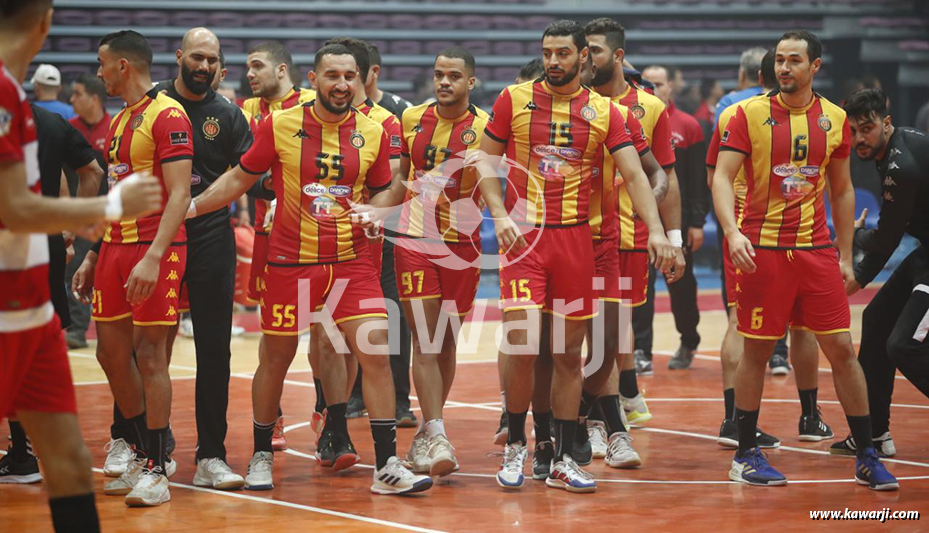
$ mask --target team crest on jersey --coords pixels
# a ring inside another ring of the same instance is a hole
[[[350,144],[357,149],[361,149],[365,144],[365,139],[361,134],[357,132],[352,133],[349,139]]]
[[[12,123],[12,114],[4,108],[0,106],[0,137],[4,137],[10,132]]]
[[[138,129],[142,124],[144,120],[144,114],[138,116],[134,118],[130,125],[130,129],[134,130]]]
[[[218,119],[211,117],[207,117],[206,121],[203,123],[202,130],[204,135],[206,139],[211,140],[215,139],[219,135],[221,128]]]
[[[817,123],[820,129],[826,132],[830,131],[832,128],[832,123],[830,119],[824,115],[820,115],[818,119]]]
[[[473,128],[468,128],[462,132],[460,138],[462,143],[466,145],[470,145],[476,142],[477,138],[477,133]]]
[[[588,105],[586,105],[581,108],[580,113],[581,117],[590,122],[597,118],[597,113],[595,109]]]
[[[633,114],[637,120],[641,120],[645,116],[646,112],[644,107],[639,104],[636,104],[632,106],[631,105],[630,110]]]

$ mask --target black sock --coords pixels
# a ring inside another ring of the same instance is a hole
[[[270,423],[266,425],[261,424],[256,421],[253,421],[253,439],[254,453],[261,452],[273,452],[271,442],[276,421]]]
[[[734,388],[729,388],[724,390],[725,416],[726,420],[735,420],[735,401]]]
[[[507,444],[522,443],[524,446],[527,442],[525,430],[525,422],[527,414],[527,410],[521,413],[514,413],[508,410],[507,409],[508,427],[508,433]]]
[[[347,435],[347,421],[346,417],[347,409],[347,403],[328,405],[325,426],[325,428],[338,434],[342,434]]]
[[[131,437],[132,429],[131,425],[114,401],[113,406],[113,422],[110,429],[111,439],[115,440],[121,438],[129,442]]]
[[[396,419],[370,419],[370,424],[374,443],[376,458],[376,468],[379,470],[387,464],[388,459],[396,455]]]
[[[599,400],[599,398],[594,403],[588,415],[588,420],[593,421],[598,421],[603,422],[604,420]]]
[[[551,442],[551,428],[552,412],[537,412],[533,410],[533,419],[536,443]]]
[[[316,393],[316,397],[315,412],[322,413],[323,410],[327,408],[327,406],[321,381],[318,379],[314,378],[314,385]]]
[[[564,454],[566,453],[570,456],[577,430],[577,420],[568,420],[554,419],[556,433],[555,446],[555,462],[561,461]]]
[[[849,427],[856,444],[857,452],[857,457],[862,457],[864,451],[873,447],[871,424],[871,418],[869,414],[864,416],[846,416]]]
[[[49,502],[55,533],[99,533],[100,527],[93,493],[83,495],[49,499]]]
[[[620,372],[619,383],[620,394],[624,397],[630,399],[638,396],[639,392],[637,385],[635,370],[623,370]]]
[[[30,447],[28,443],[27,438],[22,426],[19,422],[10,420],[9,425],[11,433],[11,438],[12,444],[10,454],[13,460],[19,463],[25,462],[31,452]]]
[[[281,418],[283,415],[282,409],[283,408],[279,407],[278,412],[278,418]]]
[[[596,403],[598,395],[589,393],[582,390],[582,395],[581,400],[579,406],[579,418],[587,419],[591,412],[593,407]]]
[[[759,415],[759,410],[751,411],[746,411],[736,408],[736,420],[738,431],[739,444],[738,447],[738,454],[741,455],[747,451],[757,447],[757,423]]]
[[[806,390],[798,390],[798,393],[801,404],[802,415],[815,419],[819,417],[816,409],[817,403],[817,395],[818,389],[816,388]]]
[[[133,418],[126,419],[127,441],[130,445],[134,445],[137,451],[147,452],[147,447],[148,443],[147,436],[148,432],[147,427],[146,415],[145,412]]]
[[[627,432],[627,429],[623,423],[620,409],[622,409],[618,395],[611,395],[602,397],[598,399],[598,404],[603,415],[603,419],[607,429],[608,436],[612,436],[614,433]]]
[[[148,444],[147,448],[150,470],[160,466],[162,474],[166,474],[165,465],[167,457],[166,453],[168,426],[161,428],[148,428]]]

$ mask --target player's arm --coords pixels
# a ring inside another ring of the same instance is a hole
[[[104,177],[104,172],[95,158],[88,164],[75,170],[79,177],[79,181],[77,189],[77,197],[84,198],[91,198],[97,196],[100,190],[101,184]]]
[[[0,161],[0,220],[9,231],[27,233],[56,233],[77,228],[83,229],[105,220],[131,219],[156,211],[160,205],[160,187],[157,180],[149,176],[122,183],[106,197],[90,198],[45,198],[28,189],[25,164],[21,161]]]
[[[907,225],[911,218],[920,185],[920,177],[898,172],[889,175],[894,185],[885,185],[883,189],[885,196],[880,212],[877,228],[871,229],[866,229],[863,224],[867,214],[866,209],[861,215],[860,223],[856,223],[856,229],[854,235],[854,245],[869,253],[883,254],[892,254],[899,244],[906,230]],[[893,199],[888,202],[887,197]]]
[[[638,153],[633,146],[630,144],[612,152],[612,157],[617,168],[622,176],[636,212],[645,223],[649,231],[649,253],[650,259],[655,265],[656,269],[667,272],[673,267],[675,254],[673,248],[667,239],[659,214],[658,207],[647,177],[641,165]]]
[[[684,239],[694,252],[701,248],[703,241],[703,226],[709,210],[708,200],[709,191],[705,177],[705,170],[704,163],[706,155],[706,142],[703,139],[685,149],[685,179],[688,184],[688,209],[682,215],[687,220],[688,236]]]
[[[675,169],[671,167],[668,173],[668,190],[664,198],[659,204],[659,212],[669,241],[674,248],[675,258],[673,267],[666,276],[669,283],[673,283],[679,280],[683,276],[686,265],[683,250],[683,237],[681,232],[682,210],[680,186]]]
[[[826,174],[831,192],[832,215],[836,236],[835,244],[838,249],[840,266],[846,285],[846,290],[851,289],[853,284],[857,284],[854,277],[852,250],[854,235],[854,219],[855,196],[854,190],[851,180],[849,162],[848,158],[831,159],[826,169]]]
[[[712,193],[715,211],[720,224],[720,228],[729,244],[731,257],[735,266],[750,274],[755,271],[755,265],[752,259],[755,254],[752,246],[748,239],[739,231],[735,217],[735,195],[733,183],[736,176],[746,159],[746,154],[735,151],[726,150],[720,152],[715,171],[712,177]]]

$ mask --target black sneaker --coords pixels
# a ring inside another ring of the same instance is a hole
[[[533,456],[532,464],[533,472],[532,477],[536,480],[543,480],[549,477],[551,467],[551,463],[554,458],[554,447],[551,441],[536,444]]]
[[[360,457],[357,453],[348,435],[336,435],[330,441],[329,448],[332,454],[332,461],[331,465],[334,473],[351,467],[360,461]]]
[[[332,467],[335,460],[335,443],[336,437],[333,431],[328,429],[324,429],[318,440],[316,452],[314,454],[320,465],[326,467]]]
[[[644,376],[653,375],[653,369],[652,358],[650,354],[646,355],[644,351],[639,349],[633,352],[636,374]]]
[[[893,457],[896,453],[895,445],[888,431],[879,437],[872,440],[872,444],[879,457]],[[847,438],[832,445],[829,450],[830,454],[846,456],[857,456],[857,448],[853,438],[850,434]]]
[[[36,456],[28,453],[26,460],[20,463],[14,460],[11,453],[11,449],[8,448],[7,454],[0,458],[0,484],[27,484],[40,482],[43,478],[38,467]]]
[[[805,415],[801,415],[799,422],[799,441],[818,442],[834,438],[834,434],[831,428],[822,420],[820,410],[817,406],[817,413],[815,417]]]
[[[716,442],[721,446],[732,449],[738,448],[738,431],[736,422],[734,420],[724,419],[721,425],[718,438]],[[757,447],[767,449],[780,447],[780,441],[775,437],[766,433],[759,428],[756,428]]]
[[[167,432],[167,440],[165,446],[165,451],[166,455],[171,456],[176,448],[176,441],[172,430],[169,424]]]
[[[361,418],[367,415],[367,413],[363,398],[352,394],[347,403],[346,418],[351,419]]]
[[[691,366],[694,355],[694,351],[682,345],[681,345],[667,365],[669,370],[687,369]]]
[[[494,444],[498,446],[505,446],[508,436],[508,419],[507,415],[505,411],[502,411],[500,419],[500,423],[494,437]]]
[[[775,353],[769,360],[769,365],[772,375],[789,375],[791,368],[786,357],[783,355]]]
[[[579,466],[588,466],[592,461],[593,455],[588,433],[585,424],[582,428],[579,424],[575,437],[571,453],[571,457]]]
[[[417,418],[408,405],[402,405],[398,403],[397,406],[396,413],[397,427],[406,428],[412,428],[417,427],[418,423]]]

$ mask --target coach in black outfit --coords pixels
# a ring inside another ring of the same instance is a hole
[[[917,388],[929,398],[929,264],[929,136],[924,132],[910,128],[894,127],[888,114],[886,96],[879,89],[866,89],[850,96],[845,105],[852,131],[852,145],[861,159],[875,161],[881,179],[883,201],[877,229],[864,229],[865,213],[856,223],[854,245],[866,253],[855,269],[855,279],[846,282],[846,291],[851,295],[872,281],[882,269],[907,232],[921,243],[908,255],[874,297],[863,313],[863,327],[859,359],[866,377],[875,450],[887,456],[896,453],[889,432],[890,408],[896,368]],[[850,437],[830,448],[833,453],[854,455],[856,444]]]

